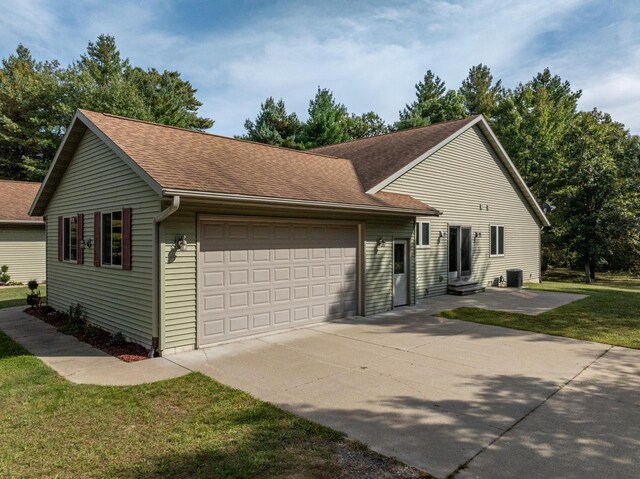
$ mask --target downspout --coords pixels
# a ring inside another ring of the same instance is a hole
[[[152,241],[153,247],[152,272],[152,282],[153,286],[152,293],[152,346],[149,353],[149,357],[154,357],[156,352],[160,347],[159,341],[160,333],[160,324],[161,320],[160,313],[160,287],[160,246],[159,229],[160,223],[173,214],[180,208],[180,196],[173,196],[171,205],[157,215],[153,221],[153,237]]]

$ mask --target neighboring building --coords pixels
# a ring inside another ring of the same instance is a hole
[[[526,280],[539,280],[539,229],[548,222],[483,119],[477,117],[340,145],[349,159],[276,147],[81,110],[77,112],[30,212],[47,218],[48,303],[63,310],[73,303],[83,303],[90,322],[165,352],[200,347],[240,337],[355,315],[369,315],[418,301],[427,295],[446,292],[449,256],[459,272],[491,283],[509,268],[524,268]],[[456,234],[456,252],[447,256],[447,245]],[[440,206],[431,207],[430,188]],[[495,246],[489,243],[495,229]]]
[[[33,279],[44,282],[45,278],[45,225],[42,217],[35,217],[29,216],[29,210],[40,187],[41,183],[5,180],[0,180],[0,266],[7,265],[9,269],[10,281],[21,282],[25,283]]]

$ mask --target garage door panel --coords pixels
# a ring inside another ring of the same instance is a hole
[[[201,235],[198,269],[199,285],[199,345],[204,345],[261,332],[283,329],[306,323],[338,318],[355,314],[357,305],[356,270],[357,232],[355,227],[324,225],[241,223],[214,223],[203,222],[200,227]]]

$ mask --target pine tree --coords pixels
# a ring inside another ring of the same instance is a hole
[[[423,80],[415,85],[416,95],[416,99],[413,103],[405,105],[405,109],[400,112],[400,120],[393,125],[397,129],[404,129],[419,126],[423,126],[439,122],[463,118],[465,117],[465,109],[462,99],[455,91],[446,89],[445,82],[438,77],[429,69],[424,76]]]
[[[470,68],[467,78],[463,81],[458,93],[462,99],[468,115],[472,115],[483,114],[488,120],[493,117],[504,94],[504,90],[502,86],[501,79],[493,83],[493,77],[488,66],[479,64]]]
[[[300,136],[302,132],[302,124],[295,113],[288,114],[283,100],[275,101],[273,97],[269,97],[262,104],[254,122],[249,119],[246,120],[244,126],[247,132],[241,138],[262,143],[293,148],[301,148],[300,140]]]
[[[309,117],[303,128],[303,142],[306,148],[311,148],[339,143],[351,139],[349,131],[349,119],[347,108],[342,104],[336,102],[331,91],[327,89],[321,89],[319,86],[316,95],[310,102],[308,111]]]

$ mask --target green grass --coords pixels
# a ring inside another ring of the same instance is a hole
[[[30,290],[26,287],[0,287],[0,309],[17,306],[26,305],[26,296]],[[40,285],[39,287],[44,301],[46,294],[46,285]]]
[[[556,271],[547,276],[556,280],[526,286],[531,289],[583,294],[589,297],[535,316],[512,313],[492,311],[475,308],[459,308],[437,314],[443,317],[530,331],[632,348],[640,349],[640,280],[626,275],[599,274],[596,283],[591,285],[571,281],[584,279],[580,274],[567,271]]]
[[[380,459],[378,455],[360,445],[345,440],[342,434],[288,413],[239,391],[226,387],[200,374],[193,373],[181,378],[133,387],[106,387],[72,384],[62,378],[4,334],[0,332],[0,477],[43,478],[118,478],[204,478],[291,477],[328,478],[342,476],[344,464],[336,459],[338,451],[348,450]]]

